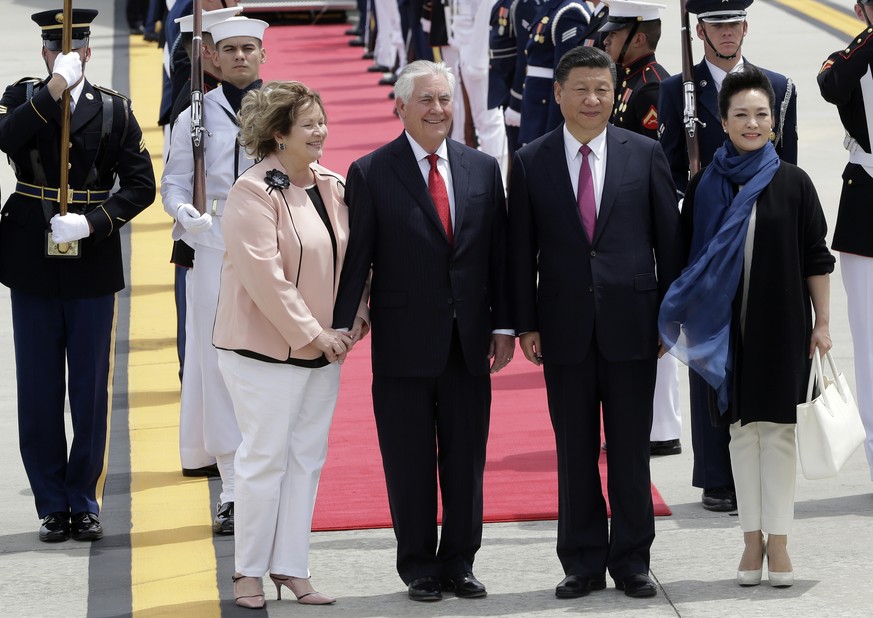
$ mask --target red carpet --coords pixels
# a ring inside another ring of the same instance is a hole
[[[267,63],[262,70],[263,79],[295,79],[321,92],[328,115],[329,135],[322,164],[344,176],[351,161],[397,137],[403,128],[393,113],[393,102],[387,98],[390,88],[376,85],[380,75],[364,71],[372,62],[361,59],[362,49],[347,46],[346,25],[270,27],[266,34]],[[485,477],[485,520],[489,522],[555,519],[557,515],[557,483],[554,439],[548,414],[542,372],[517,353],[514,362],[492,379],[493,397],[490,434]],[[369,341],[363,342],[343,365],[341,389],[330,438],[330,449],[322,477],[313,523],[313,530],[327,530],[390,527],[391,523],[372,409]],[[670,511],[653,485],[652,491],[656,515],[670,515]],[[605,456],[601,455],[601,476],[605,483]]]

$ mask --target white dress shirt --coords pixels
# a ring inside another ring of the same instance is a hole
[[[717,90],[715,91],[720,92],[723,81],[728,73],[722,69],[712,64],[709,60],[705,59],[705,61],[709,69]],[[743,60],[741,57],[739,61],[731,70],[730,73],[741,71],[743,67]]]
[[[450,214],[453,230],[455,221],[455,202],[452,178],[450,167],[447,157],[447,147],[444,140],[435,152],[438,156],[437,165],[437,170],[443,178],[447,190],[450,210]],[[431,167],[427,157],[430,153],[420,146],[408,132],[404,132],[411,146],[426,186],[428,186],[429,173]]]
[[[606,169],[606,127],[602,132],[587,143],[591,151],[588,157],[588,163],[591,168],[597,216],[599,216],[600,207]],[[565,124],[563,129],[565,152],[570,178],[574,193],[578,197],[578,189],[579,174],[583,160],[583,156],[579,151],[582,144],[570,133]]]

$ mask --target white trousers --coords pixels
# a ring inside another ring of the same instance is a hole
[[[679,439],[681,435],[681,412],[679,402],[679,360],[670,354],[666,354],[658,360],[656,384],[653,403],[653,422],[650,437],[650,441],[665,441]]]
[[[235,570],[244,576],[261,577],[267,572],[298,577],[309,577],[308,560],[312,517],[320,475],[327,453],[329,430],[339,389],[340,368],[337,362],[317,370],[259,361],[225,350],[219,350],[219,363],[233,398],[243,440],[236,454],[235,547]]]
[[[190,354],[186,351],[181,393],[179,434],[180,456],[182,468],[191,469],[201,468],[215,463],[215,458],[207,453],[204,442],[204,429],[203,406],[202,379],[198,354]],[[185,327],[187,346],[192,345],[195,338],[192,313],[187,311]],[[192,297],[191,268],[186,273],[186,307],[190,307],[193,302]]]
[[[872,480],[873,478],[873,258],[840,252],[840,264],[843,282],[847,297],[849,323],[853,341],[855,371],[856,401],[866,432],[865,451]]]
[[[376,22],[378,27],[374,49],[374,63],[386,66],[392,70],[397,62],[399,71],[405,64],[405,46],[401,26],[401,19],[397,0],[375,0],[374,5],[376,16]]]
[[[790,533],[793,521],[796,474],[796,459],[795,424],[760,422],[747,423],[744,427],[737,422],[730,426],[730,456],[735,485],[740,527],[743,532],[752,532],[760,530],[768,534],[786,535]]]
[[[191,361],[200,367],[204,446],[207,452],[217,460],[222,481],[221,503],[234,501],[233,459],[241,440],[232,401],[218,366],[216,349],[211,342],[217,306],[223,250],[197,244],[194,265],[187,281],[191,288],[190,302],[187,307],[192,327],[186,342],[185,365],[186,369],[183,375],[183,395],[186,390],[187,369]]]

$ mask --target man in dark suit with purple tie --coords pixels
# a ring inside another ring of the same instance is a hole
[[[579,597],[604,588],[607,569],[619,590],[632,597],[655,596],[657,588],[648,575],[650,547],[654,539],[654,516],[650,489],[649,446],[657,358],[662,353],[656,324],[660,301],[681,270],[684,254],[672,181],[666,159],[657,141],[608,124],[613,105],[616,66],[606,53],[594,47],[577,47],[563,56],[555,72],[555,96],[566,122],[518,151],[513,162],[509,197],[510,265],[515,325],[525,358],[544,369],[550,413],[557,444],[559,489],[558,554],[567,577],[555,588],[558,598]],[[598,468],[601,409],[608,450],[608,496],[613,518],[610,531]]]
[[[505,270],[506,209],[500,170],[494,158],[446,138],[452,121],[453,75],[444,64],[418,60],[404,67],[395,85],[396,109],[406,130],[397,139],[351,164],[347,177],[346,195],[350,219],[349,243],[335,307],[334,324],[336,328],[352,327],[367,277],[371,270],[370,313],[372,324],[373,404],[397,544],[397,568],[413,601],[441,600],[443,590],[453,590],[458,597],[485,597],[487,589],[472,575],[473,560],[482,540],[482,488],[491,399],[489,374],[503,369],[513,355],[514,343]],[[442,498],[442,534],[437,544],[437,478]]]

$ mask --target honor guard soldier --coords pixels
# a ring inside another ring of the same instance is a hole
[[[514,23],[515,11],[521,0],[497,0],[491,10],[489,40],[489,66],[488,109],[506,110],[509,106],[511,89],[514,77],[517,59],[517,43]],[[508,161],[511,161],[517,146],[518,127],[504,125],[506,132]]]
[[[858,0],[854,7],[855,15],[867,25],[846,47],[831,54],[822,67],[817,79],[823,99],[837,106],[846,134],[845,144],[850,153],[843,175],[842,189],[832,246],[839,252],[842,276],[847,297],[849,321],[853,338],[858,408],[867,433],[865,448],[868,464],[873,475],[873,236],[873,152],[870,127],[873,127],[873,0]]]
[[[543,5],[552,0],[518,0],[514,4],[514,9],[510,12],[510,16],[516,47],[516,63],[511,76],[508,106],[504,110],[504,123],[507,128],[508,146],[513,151],[522,145],[518,140],[518,134],[520,126],[524,84],[527,67],[526,49],[531,30]]]
[[[234,457],[241,440],[231,399],[217,365],[217,353],[212,343],[212,332],[217,306],[221,267],[225,248],[221,228],[221,220],[228,191],[238,177],[254,163],[238,143],[237,113],[246,92],[261,87],[260,66],[267,59],[262,44],[266,21],[234,16],[211,26],[210,31],[216,47],[215,58],[222,71],[222,84],[203,97],[204,168],[208,171],[205,182],[205,212],[201,213],[193,206],[194,160],[191,139],[191,109],[184,110],[177,119],[172,134],[171,147],[162,178],[161,191],[165,211],[175,219],[172,238],[181,240],[195,249],[194,266],[186,280],[190,290],[187,312],[191,329],[186,331],[185,367],[199,365],[200,373],[184,371],[182,383],[182,408],[186,408],[188,395],[202,397],[204,446],[208,454],[215,458],[222,481],[222,488],[212,528],[218,534],[233,534],[234,480]],[[200,392],[195,394],[188,381],[201,380]]]
[[[63,10],[37,12],[31,17],[41,28],[43,42],[42,55],[50,76],[44,79],[24,78],[7,88],[0,102],[0,149],[8,155],[18,181],[4,206],[0,220],[0,281],[10,289],[16,364],[20,450],[41,522],[40,541],[97,540],[104,534],[98,517],[106,475],[110,406],[109,391],[115,336],[115,293],[125,288],[119,229],[155,200],[155,181],[151,160],[128,99],[111,90],[92,85],[82,74],[91,54],[89,38],[97,10],[72,10],[72,52],[62,54]],[[60,216],[62,127],[64,90],[69,90],[67,214]],[[65,396],[69,397],[73,434],[69,452],[64,419]],[[112,193],[117,179],[120,188]]]
[[[614,108],[611,119],[612,124],[657,140],[658,118],[657,107],[660,84],[669,74],[656,60],[655,53],[661,34],[660,12],[666,6],[632,0],[607,0],[609,12],[608,20],[601,28],[605,50],[617,65],[618,78]],[[679,404],[679,370],[678,359],[666,353],[658,362],[654,402],[654,415],[650,441],[651,456],[675,455],[681,453],[681,410]]]
[[[590,46],[597,43],[599,29],[607,15],[606,5],[600,2],[587,2],[579,0],[552,0],[544,4],[532,29],[526,47],[527,66],[522,95],[521,120],[519,131],[519,143],[526,144],[557,127],[564,121],[554,95],[554,68],[565,53],[576,46]]]
[[[611,120],[612,124],[657,140],[658,120],[657,106],[660,82],[670,74],[656,61],[655,52],[661,33],[660,9],[667,8],[663,5],[627,0],[607,0],[609,12],[607,22],[599,29],[604,35],[604,48],[617,65],[618,79],[615,104]]]
[[[741,48],[748,29],[746,10],[754,0],[687,0],[686,7],[689,13],[698,14],[697,37],[704,41],[705,59],[693,68],[698,126],[700,164],[703,168],[712,161],[715,152],[725,141],[717,100],[722,81],[728,73],[738,71],[747,60],[742,55]],[[725,424],[714,425],[710,414],[708,385],[696,374],[690,371],[690,410],[694,458],[692,485],[703,489],[702,504],[705,509],[715,511],[731,511],[737,509],[729,453],[729,426]],[[683,77],[677,73],[661,83],[658,108],[660,141],[669,162],[679,198],[683,198],[689,179],[689,160],[683,120],[684,108]],[[783,75],[762,68],[775,90],[774,129],[771,138],[781,159],[793,164],[797,163],[797,132],[796,91],[792,81]]]

